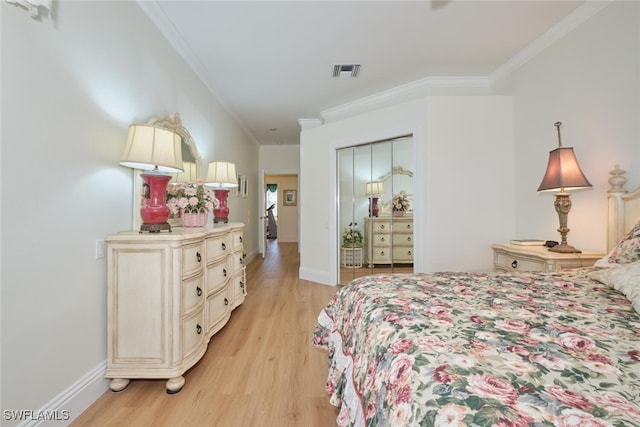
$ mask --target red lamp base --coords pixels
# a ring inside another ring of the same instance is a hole
[[[379,197],[370,197],[369,216],[372,217],[378,217],[379,213],[378,202]]]
[[[229,190],[227,189],[216,188],[214,191],[216,197],[219,201],[219,206],[213,209],[214,218],[213,221],[215,223],[223,222],[221,223],[228,223],[229,210],[227,206],[227,199]]]
[[[170,215],[170,210],[166,203],[166,190],[168,182],[171,180],[171,176],[157,173],[144,173],[140,175],[144,181],[142,194],[143,202],[140,212],[143,222],[139,230],[140,234],[144,231],[155,233],[165,230],[171,231],[171,227],[167,221]]]

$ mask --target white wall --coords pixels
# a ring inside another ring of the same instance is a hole
[[[117,165],[130,123],[178,112],[193,136],[206,163],[215,158],[236,161],[239,171],[247,171],[257,186],[258,150],[156,29],[135,2],[55,2],[54,22],[45,17],[40,21],[31,18],[24,9],[1,0],[1,69],[2,155],[1,159],[2,205],[2,314],[2,410],[70,407],[72,418],[85,409],[60,397],[65,393],[81,392],[82,382],[99,381],[98,393],[106,387],[106,381],[100,379],[106,356],[106,260],[94,260],[95,241],[120,230],[131,228],[132,202],[132,170]],[[257,213],[257,200],[231,198],[231,221],[244,221],[246,208]],[[247,252],[257,251],[257,220],[246,231]],[[15,425],[15,421],[3,421],[3,425]]]
[[[510,97],[471,96],[441,97],[418,99],[305,130],[301,132],[301,230],[300,245],[301,257],[300,278],[335,285],[337,266],[337,231],[335,206],[335,149],[343,147],[413,133],[415,147],[414,164],[407,166],[415,172],[415,271],[462,270],[488,270],[492,268],[491,243],[508,238],[514,231],[513,154],[512,104]]]
[[[536,193],[545,171],[549,151],[557,147],[557,136],[554,121],[562,122],[562,141],[564,147],[573,147],[583,171],[593,185],[593,189],[572,192],[573,207],[569,215],[569,243],[583,250],[606,251],[606,196],[608,173],[617,162],[626,171],[631,185],[640,186],[640,2],[613,2],[594,17],[534,58],[512,76],[509,83],[514,88],[515,122],[515,139],[516,237],[559,240],[558,219],[553,206],[554,198],[552,193]]]

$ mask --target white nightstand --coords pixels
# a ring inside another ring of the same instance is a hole
[[[541,246],[532,246],[516,245],[508,243],[492,244],[494,255],[494,271],[555,271],[567,269],[592,266],[598,260],[604,256],[604,254],[592,252],[587,252],[566,254],[549,251],[547,247]]]

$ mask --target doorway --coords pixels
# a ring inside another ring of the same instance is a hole
[[[376,273],[397,272],[413,272],[414,237],[413,222],[414,191],[413,172],[410,167],[413,163],[413,138],[411,134],[399,137],[350,147],[337,149],[337,207],[339,274],[338,283],[345,284],[358,277]]]

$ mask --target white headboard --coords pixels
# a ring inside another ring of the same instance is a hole
[[[608,219],[607,242],[607,251],[609,252],[635,224],[640,217],[640,186],[631,192],[629,192],[624,188],[627,180],[624,174],[627,172],[621,169],[616,165],[614,170],[610,171],[610,177],[608,181],[610,185],[608,192]]]

